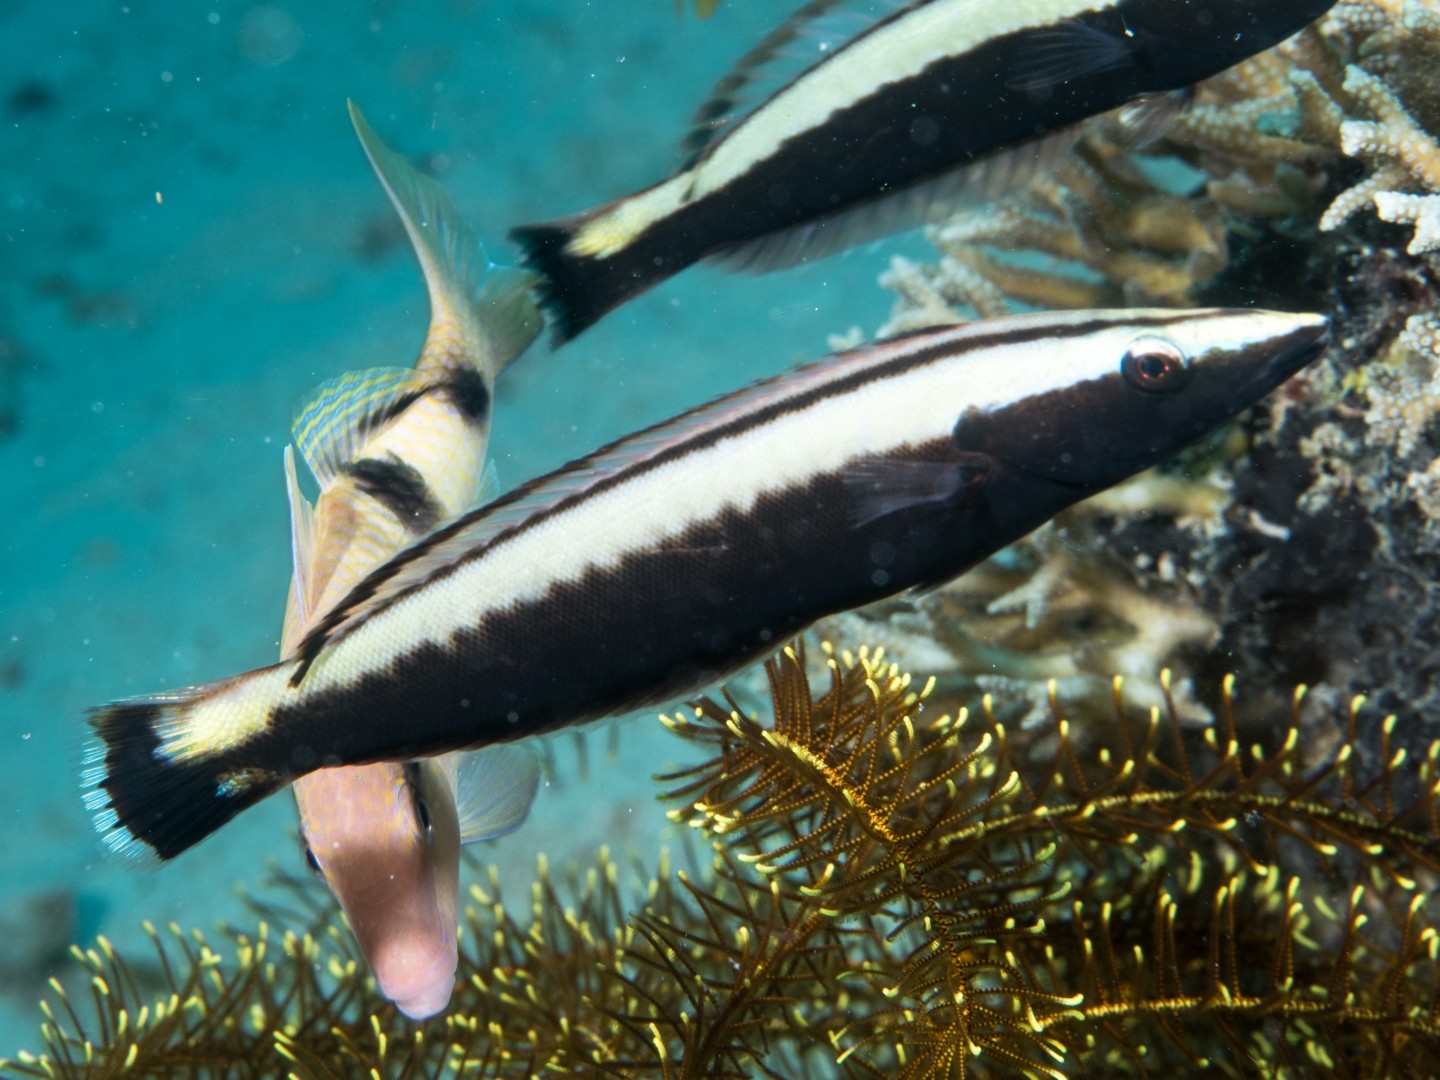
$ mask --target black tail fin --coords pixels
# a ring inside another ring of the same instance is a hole
[[[171,758],[164,749],[164,736],[193,703],[193,693],[182,692],[115,703],[91,711],[90,723],[98,737],[86,749],[82,766],[83,797],[100,838],[112,853],[141,865],[172,859],[216,830],[241,811],[277,790],[286,782],[266,770],[245,767],[227,759],[224,753]]]
[[[509,235],[522,249],[522,263],[542,276],[540,292],[542,306],[551,317],[554,344],[558,346],[574,338],[608,312],[676,270],[678,266],[657,269],[653,261],[647,268],[638,251],[624,250],[604,259],[570,253],[567,248],[576,231],[593,215],[588,214],[550,223],[514,228]]]

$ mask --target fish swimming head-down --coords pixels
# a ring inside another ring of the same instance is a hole
[[[298,802],[308,862],[321,874],[343,909],[382,994],[412,1019],[423,1019],[442,1011],[449,1002],[458,964],[459,859],[462,844],[502,836],[521,825],[534,798],[538,776],[535,755],[524,747],[498,746],[475,752],[413,761],[323,768],[305,776],[306,794]]]
[[[442,1010],[449,1001],[458,960],[456,939],[460,837],[451,770],[410,762],[319,769],[306,778],[309,790],[301,807],[302,829],[307,838],[307,856],[340,902],[383,994],[408,1016],[422,1019]]]
[[[404,547],[475,505],[486,454],[495,380],[537,335],[541,319],[529,294],[535,279],[526,273],[492,265],[444,189],[386,146],[352,103],[350,114],[362,146],[409,236],[430,293],[431,322],[416,366],[349,372],[321,387],[298,413],[294,440],[321,490],[313,507],[301,492],[293,452],[287,447],[285,470],[292,520],[293,579],[282,633],[281,656],[288,656],[318,620],[364,576]],[[501,835],[521,823],[537,788],[539,762],[527,751],[501,747],[413,761],[319,769],[298,780],[293,788],[309,859],[343,908],[383,993],[411,1018],[432,1016],[448,1004],[457,963],[458,866],[462,842]]]
[[[202,686],[108,705],[91,714],[97,738],[86,761],[86,799],[106,846],[128,856],[170,858],[317,764],[396,760],[498,743],[693,693],[823,617],[908,589],[947,582],[1074,503],[1166,457],[1262,397],[1320,354],[1329,322],[1319,315],[1212,309],[1037,313],[926,331],[848,352],[725,397],[613,444],[456,521],[379,568],[333,609],[287,662]]]

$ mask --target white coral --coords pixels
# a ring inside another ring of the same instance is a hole
[[[1440,249],[1440,195],[1434,194],[1418,195],[1392,191],[1380,191],[1373,196],[1379,218],[1389,222],[1415,225],[1414,237],[1407,249],[1412,256]]]
[[[1418,231],[1410,252],[1429,250],[1435,245],[1435,213],[1432,208],[1426,217],[1427,239],[1421,240],[1420,217],[1422,209],[1407,200],[1423,198],[1398,191],[1400,187],[1417,187],[1432,192],[1440,191],[1440,145],[1413,118],[1396,95],[1380,79],[1353,64],[1347,68],[1343,90],[1375,118],[1370,120],[1346,119],[1340,126],[1340,147],[1347,156],[1373,161],[1375,172],[1339,196],[1321,219],[1321,230],[1335,229],[1367,203],[1373,203],[1385,220],[1415,222]],[[1386,207],[1392,212],[1409,216],[1388,217]]]

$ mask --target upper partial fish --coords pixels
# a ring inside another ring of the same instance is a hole
[[[706,256],[723,256],[731,264],[759,270],[785,266],[931,220],[968,200],[994,198],[1044,170],[1070,149],[1077,122],[1145,96],[1185,88],[1284,40],[1327,11],[1335,0],[947,0],[812,0],[739,62],[699,113],[684,168],[663,182],[585,213],[513,230],[529,265],[545,276],[544,297],[558,341],[572,338],[616,306]]]
[[[481,487],[497,376],[538,334],[542,321],[530,295],[535,279],[526,272],[493,266],[443,188],[385,146],[352,102],[349,113],[367,157],[406,229],[426,280],[432,313],[428,333],[414,368],[380,368],[348,373],[322,386],[298,413],[293,437],[321,490],[313,507],[301,492],[292,448],[286,449],[285,472],[291,510],[294,571],[282,636],[281,657],[290,656],[309,632],[363,577],[401,550],[474,506]],[[504,834],[523,821],[538,786],[538,759],[525,747],[497,746],[467,754],[320,769],[298,779],[294,788],[308,858],[336,895],[384,994],[413,1019],[433,1015],[449,1003],[456,967],[460,844]]]
[[[1025,315],[927,331],[845,353],[730,395],[608,446],[456,520],[374,571],[318,622],[289,660],[209,684],[104,706],[90,717],[96,735],[84,770],[87,803],[105,845],[122,854],[171,859],[250,805],[323,764],[397,760],[508,741],[691,693],[743,665],[824,616],[905,590],[944,583],[1065,508],[1165,458],[1262,397],[1320,353],[1328,322],[1320,316],[1214,309],[1193,311],[1128,310]]]

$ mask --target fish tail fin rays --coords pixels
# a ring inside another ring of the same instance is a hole
[[[501,370],[524,351],[542,329],[543,321],[530,293],[537,283],[533,275],[521,269],[491,265],[480,242],[463,220],[448,192],[436,181],[418,172],[406,159],[389,148],[372,129],[354,102],[347,102],[351,120],[364,151],[406,229],[425,278],[432,307],[431,326],[417,368],[433,367],[443,370],[460,362],[476,368],[492,382]]]
[[[271,705],[264,690],[285,688],[292,665],[283,665],[203,686],[112,703],[93,710],[88,719],[95,737],[86,745],[81,766],[83,797],[100,840],[111,853],[142,868],[170,860],[213,833],[245,809],[276,792],[294,778],[236,758],[234,747],[269,722]],[[269,684],[256,694],[253,680],[261,678]]]
[[[636,263],[623,254],[603,260],[611,265],[602,267],[598,256],[572,252],[570,243],[585,224],[608,208],[553,222],[522,226],[511,230],[510,236],[522,249],[522,263],[541,276],[540,293],[542,306],[550,317],[554,344],[558,346],[575,338],[607,313],[664,276],[669,271],[647,273],[643,263]]]

